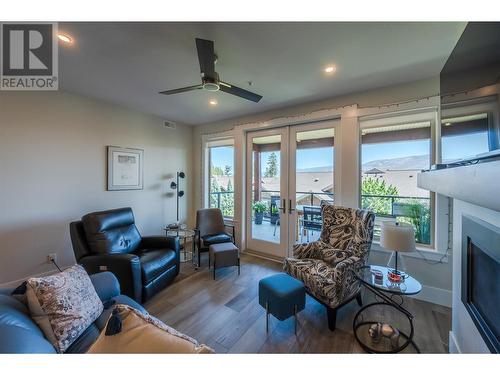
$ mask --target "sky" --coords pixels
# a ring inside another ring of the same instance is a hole
[[[362,150],[362,162],[367,163],[375,160],[397,158],[418,155],[424,155],[430,152],[429,140],[418,140],[414,141],[406,141],[363,145]],[[458,159],[474,155],[488,151],[488,146],[487,135],[484,133],[477,133],[464,136],[446,137],[442,141],[442,148],[443,160],[449,160]],[[330,147],[322,148],[298,150],[297,157],[297,169],[303,169],[328,166],[332,165],[333,161],[333,149]],[[231,166],[234,173],[233,158],[233,147],[219,147],[212,150],[211,159],[214,166],[219,166],[223,169],[225,165]],[[262,171],[264,171],[270,153],[262,153]]]

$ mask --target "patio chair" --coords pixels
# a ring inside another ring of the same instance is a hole
[[[270,213],[270,220],[271,224],[275,224],[274,225],[273,237],[274,235],[275,237],[277,228],[280,224],[280,216],[278,206],[280,202],[280,197],[279,195],[277,196],[271,196]],[[273,213],[274,209],[278,209],[278,213]]]
[[[306,230],[307,242],[309,242],[309,231],[314,232],[315,231],[320,232],[322,225],[321,206],[303,206],[303,215],[301,221],[301,228],[302,226],[301,235],[301,241],[302,243],[303,231]]]

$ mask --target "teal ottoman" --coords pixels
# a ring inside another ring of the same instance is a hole
[[[305,288],[302,282],[284,273],[281,273],[259,280],[259,304],[266,309],[266,332],[268,332],[268,325],[269,313],[282,321],[292,316],[295,316],[295,335],[297,331],[297,313],[303,310],[305,306]]]

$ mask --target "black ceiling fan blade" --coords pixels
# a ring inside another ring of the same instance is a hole
[[[214,42],[209,40],[202,39],[196,38],[196,44],[201,73],[206,77],[215,78],[215,61]]]
[[[159,92],[159,94],[170,95],[185,92],[197,90],[203,88],[203,85],[192,85],[194,86],[189,86],[187,87],[170,90]]]
[[[262,98],[262,96],[243,89],[227,83],[221,82],[220,83],[220,90],[227,93],[238,96],[251,101],[255,102],[259,102]]]

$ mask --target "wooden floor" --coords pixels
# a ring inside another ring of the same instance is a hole
[[[269,334],[265,330],[265,312],[258,302],[258,280],[282,270],[279,263],[243,254],[241,274],[238,278],[236,266],[218,270],[216,280],[212,280],[212,272],[207,269],[206,252],[202,258],[203,267],[195,272],[190,263],[182,263],[181,273],[173,284],[145,304],[150,313],[181,332],[185,333],[210,346],[218,353],[364,353],[352,334],[352,320],[359,307],[354,301],[339,310],[336,331],[328,331],[325,308],[308,295],[305,309],[298,314],[298,333],[294,335],[294,318],[283,321],[270,317]],[[422,353],[448,353],[448,334],[451,323],[451,310],[445,307],[413,299],[407,298],[404,305],[415,317],[415,340]],[[393,319],[404,328],[404,321],[399,318],[399,314],[387,309],[374,313],[383,316],[385,321]],[[367,291],[364,295],[364,303],[369,302],[371,297]],[[405,352],[415,352],[408,348]],[[366,315],[365,320],[372,319]]]

